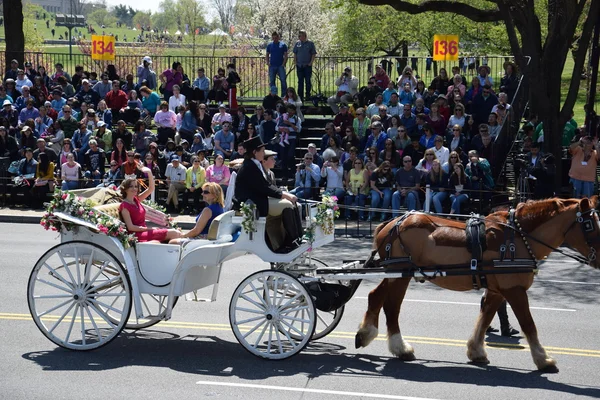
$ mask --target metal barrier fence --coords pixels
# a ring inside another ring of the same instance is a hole
[[[332,56],[330,57],[316,57],[313,67],[313,93],[328,96],[334,95],[337,91],[334,81],[342,75],[345,67],[351,67],[354,75],[359,78],[359,87],[365,86],[369,77],[373,75],[377,64],[382,64],[391,79],[396,80],[406,65],[411,66],[419,78],[423,80],[426,88],[436,76],[441,68],[446,68],[450,77],[452,66],[458,66],[470,85],[472,77],[477,74],[477,68],[482,65],[489,66],[495,89],[499,89],[501,78],[504,74],[505,62],[512,60],[512,56],[480,56],[453,62],[432,62],[428,57],[394,57],[376,56],[362,57]],[[192,83],[195,78],[197,69],[202,66],[209,78],[217,74],[218,68],[226,68],[227,63],[235,63],[242,81],[238,86],[238,97],[262,98],[269,92],[268,68],[263,57],[236,56],[234,50],[229,56],[191,56],[149,55],[153,61],[152,66],[157,75],[171,66],[173,62],[179,61]],[[26,52],[23,59],[32,63],[35,67],[44,66],[50,76],[54,70],[54,65],[59,62],[64,65],[66,71],[73,74],[76,65],[82,65],[86,71],[102,73],[110,63],[115,65],[118,74],[123,78],[128,74],[136,75],[137,68],[145,54],[116,55],[114,62],[92,60],[88,54],[70,54],[43,52]],[[287,66],[287,87],[297,87],[297,76],[292,57]],[[0,64],[5,65],[6,53],[0,51]],[[280,86],[277,78],[276,85]]]

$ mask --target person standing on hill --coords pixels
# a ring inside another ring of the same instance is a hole
[[[269,67],[269,84],[271,87],[275,86],[275,78],[277,74],[281,82],[281,96],[284,97],[287,91],[286,74],[285,68],[288,60],[288,47],[284,42],[280,41],[280,37],[278,32],[272,32],[272,41],[267,45],[266,52],[266,62]]]
[[[298,94],[302,101],[310,97],[310,93],[312,88],[312,68],[317,52],[314,43],[311,41],[307,40],[307,34],[305,30],[299,30],[299,39],[296,43],[293,49],[298,79]],[[303,91],[306,86],[306,92]]]

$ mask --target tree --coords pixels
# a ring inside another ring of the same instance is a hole
[[[225,32],[230,32],[230,28],[233,24],[235,12],[235,0],[210,0],[216,9],[219,19],[221,23],[221,29]]]
[[[23,6],[21,0],[3,0],[3,12],[5,28],[5,32],[11,32],[11,35],[5,35],[6,50],[5,57],[6,69],[10,68],[10,62],[13,58],[19,61],[19,65],[23,65],[24,59],[25,41],[25,37],[23,29]]]
[[[202,5],[199,0],[178,0],[176,7],[177,13],[179,16],[178,29],[184,33],[185,41],[186,43],[191,45],[191,55],[196,57],[196,50],[197,40],[196,29],[206,26],[206,22],[203,15],[204,13]]]
[[[132,8],[133,7],[122,4],[118,4],[120,5],[115,6],[112,12],[115,17],[120,22],[131,27],[133,19],[137,12],[137,11]]]
[[[144,27],[150,26],[151,22],[151,14],[148,10],[148,12],[142,11],[138,11],[133,18],[133,24],[137,26]]]
[[[25,38],[25,51],[43,51],[44,38],[35,27],[36,21],[36,12],[41,15],[44,11],[40,6],[28,3],[24,5],[23,12],[24,17],[23,26],[23,31]]]
[[[534,88],[530,91],[529,102],[532,112],[537,114],[544,125],[544,148],[557,156],[561,154],[561,144],[562,128],[570,118],[571,113],[575,104],[580,84],[579,74],[584,64],[594,25],[599,23],[600,11],[600,0],[489,0],[482,4],[462,2],[451,0],[432,0],[421,2],[402,0],[359,0],[362,4],[373,5],[389,5],[399,12],[415,15],[433,11],[461,15],[477,23],[496,22],[503,22],[515,60],[520,70],[525,74],[529,87]],[[565,62],[572,44],[579,35],[579,46],[575,56],[573,73],[566,98],[561,100],[561,78]],[[558,162],[555,186],[559,190],[562,177],[561,162]]]
[[[104,8],[96,9],[88,15],[87,19],[92,22],[96,23],[98,25],[103,25],[107,27],[115,25],[116,18]]]

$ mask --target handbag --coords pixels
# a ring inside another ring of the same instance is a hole
[[[161,94],[164,94],[165,90],[165,83],[161,83],[161,84],[158,89]]]
[[[19,174],[19,165],[20,161],[13,161],[12,163],[11,161],[9,168],[8,167],[8,172],[15,175]]]

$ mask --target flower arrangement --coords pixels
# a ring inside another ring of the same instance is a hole
[[[73,216],[96,226],[99,231],[105,234],[119,239],[125,248],[130,247],[136,240],[135,236],[129,233],[121,221],[99,212],[93,208],[93,202],[81,198],[70,192],[64,192],[57,189],[42,218],[40,224],[47,230],[59,231],[63,228],[71,230],[75,225],[53,218],[55,212],[59,212]]]
[[[251,235],[255,232],[257,232],[256,225],[255,217],[256,213],[256,205],[253,203],[241,203],[241,212],[243,216],[242,227],[244,231]]]
[[[322,202],[317,205],[317,213],[310,223],[306,228],[304,237],[310,244],[308,251],[312,251],[312,244],[315,239],[316,226],[320,227],[325,235],[329,235],[333,233],[335,229],[335,218],[339,217],[340,213],[337,203],[338,198],[335,196],[323,195]]]

